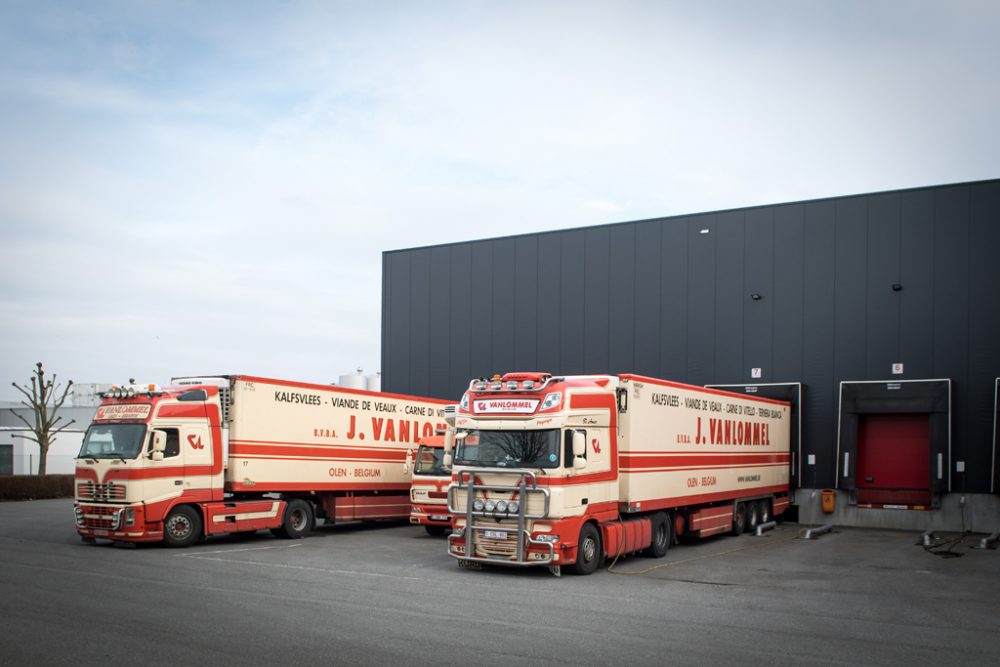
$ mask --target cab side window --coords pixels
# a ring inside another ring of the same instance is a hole
[[[163,431],[166,435],[165,449],[163,455],[165,459],[178,456],[180,451],[180,438],[179,429],[175,428],[161,428],[156,430]],[[148,451],[152,451],[152,437],[149,442]]]
[[[180,437],[178,429],[169,428],[167,429],[163,429],[166,433],[166,442],[164,454],[164,458],[174,457],[179,455],[180,447]]]

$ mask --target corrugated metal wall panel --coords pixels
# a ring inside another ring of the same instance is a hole
[[[773,265],[774,278],[773,333],[773,377],[776,382],[798,381],[802,378],[804,317],[804,234],[803,223],[804,208],[801,204],[775,207],[773,240],[774,244]]]
[[[714,293],[706,295],[708,300],[705,306],[714,308],[714,326],[705,328],[701,334],[713,341],[713,364],[705,366],[708,376],[724,378],[725,382],[735,382],[743,376],[744,306],[748,298],[744,282],[746,245],[745,234],[745,213],[741,211],[718,214],[716,228],[712,232],[715,236],[715,268]]]
[[[972,491],[987,489],[992,451],[993,379],[1000,374],[1000,316],[997,293],[1000,282],[1000,180],[661,219],[385,253],[383,267],[383,389],[458,399],[471,377],[509,370],[538,369],[556,373],[637,372],[696,384],[750,382],[750,367],[762,367],[762,381],[803,382],[803,455],[815,454],[816,466],[803,465],[803,486],[833,486],[838,387],[841,380],[890,380],[890,363],[905,363],[904,379],[943,377],[953,379],[955,410],[953,460],[964,460],[969,474],[954,481]]]
[[[775,284],[774,207],[749,210],[746,215],[744,282],[744,289],[741,295],[744,311],[742,330],[743,334],[739,343],[742,347],[742,362],[737,378],[731,382],[751,382],[751,368],[761,368],[761,382],[780,381],[774,374],[773,351],[774,314],[777,303]],[[750,294],[758,294],[762,297],[757,301],[752,300]],[[788,259],[795,259],[793,254]]]
[[[1000,329],[1000,258],[997,251],[1000,246],[1000,181],[972,189],[971,197],[969,252],[969,295],[971,306],[969,313],[969,384],[968,446],[960,452],[967,457],[965,476],[959,475],[954,479],[956,490],[988,488],[990,481],[991,450],[975,444],[994,440],[991,425],[994,415],[993,391],[996,377],[1000,377],[1000,368],[997,352],[1000,341],[996,336]],[[991,303],[993,307],[979,307]]]
[[[866,309],[866,377],[888,377],[893,363],[900,362],[899,350],[900,303],[903,296],[902,291],[893,291],[893,284],[901,284],[900,271],[900,237],[899,216],[900,206],[898,193],[870,197],[868,212]]]

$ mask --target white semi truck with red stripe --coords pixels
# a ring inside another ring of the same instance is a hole
[[[785,402],[731,393],[630,374],[556,377],[543,373],[510,373],[472,381],[456,414],[453,456],[449,506],[456,519],[449,541],[449,554],[460,561],[518,566],[547,565],[558,575],[564,565],[577,574],[593,573],[602,560],[640,552],[661,558],[679,536],[703,537],[724,533],[738,534],[785,511],[790,497],[790,405]]]
[[[134,385],[116,387],[104,397],[87,432],[76,462],[74,507],[77,531],[86,543],[99,538],[125,542],[163,541],[167,546],[184,547],[203,537],[229,533],[249,533],[265,529],[287,538],[301,537],[312,529],[318,517],[330,522],[358,520],[404,519],[410,515],[410,479],[401,469],[408,449],[420,438],[445,427],[444,412],[446,401],[241,375],[174,379],[170,386]]]
[[[445,434],[421,438],[418,448],[413,453],[410,499],[411,503],[410,523],[423,526],[428,534],[435,536],[443,535],[452,528],[452,517],[448,509],[447,490],[451,482],[451,469],[444,467]]]

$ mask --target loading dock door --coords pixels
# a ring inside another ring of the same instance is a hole
[[[933,508],[940,508],[941,494],[950,491],[951,443],[951,387],[949,378],[929,380],[868,381],[841,381],[838,436],[837,487],[849,492],[851,502],[867,508],[881,505]],[[914,486],[910,490],[922,499],[926,498],[925,489],[929,490],[930,502],[904,502],[900,483]],[[870,500],[878,491],[893,490],[900,491],[892,502]],[[928,470],[925,484],[915,484],[917,471]],[[884,467],[891,458],[888,481],[883,485],[887,471]],[[927,424],[928,435],[923,435],[923,426],[917,426],[918,421]],[[861,446],[862,439],[869,444],[865,452]],[[861,456],[865,458],[866,469],[862,469]]]
[[[708,388],[720,389],[733,392],[785,401],[791,403],[790,425],[791,437],[790,484],[792,489],[801,488],[801,471],[802,467],[801,454],[802,429],[801,408],[803,397],[803,387],[801,383],[765,383],[763,384],[716,384],[704,385]]]
[[[928,414],[891,414],[859,414],[857,452],[857,501],[859,505],[890,505],[927,507],[931,505],[930,474],[930,419]]]

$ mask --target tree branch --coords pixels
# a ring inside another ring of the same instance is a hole
[[[30,424],[23,416],[16,412],[12,409],[8,409],[11,413],[25,424],[30,430],[34,432],[35,427]]]
[[[61,432],[76,422],[72,418],[69,422],[50,432],[51,435],[55,435]]]

